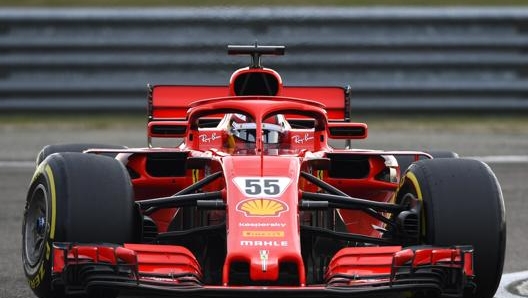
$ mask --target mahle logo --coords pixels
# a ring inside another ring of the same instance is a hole
[[[245,214],[246,217],[278,217],[281,213],[289,210],[288,205],[280,200],[267,198],[268,199],[250,199],[244,200],[238,203],[236,207],[236,210]]]

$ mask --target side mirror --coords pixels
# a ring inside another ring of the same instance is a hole
[[[165,138],[182,138],[186,136],[188,128],[189,123],[186,121],[152,121],[148,123],[148,137]]]
[[[367,138],[368,133],[367,124],[363,123],[334,122],[330,122],[332,123],[328,123],[328,137],[332,139],[363,139]]]

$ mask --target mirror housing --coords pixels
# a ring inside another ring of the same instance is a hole
[[[187,133],[189,123],[186,121],[152,121],[148,123],[148,136],[158,138],[184,138]]]
[[[368,133],[367,124],[363,123],[336,122],[328,123],[327,129],[328,131],[328,137],[332,139],[367,139]]]

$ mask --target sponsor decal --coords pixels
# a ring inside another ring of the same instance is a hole
[[[243,213],[247,217],[279,217],[281,213],[285,212],[289,210],[289,208],[287,204],[277,199],[265,198],[267,199],[247,199],[240,202],[236,205],[236,210]]]
[[[217,133],[212,133],[211,136],[209,136],[206,134],[200,134],[199,136],[199,140],[203,143],[209,143],[216,140],[221,138],[222,137],[216,134]]]
[[[288,241],[284,240],[280,241],[272,240],[273,241],[259,240],[241,240],[240,242],[240,246],[251,247],[288,247]]]
[[[264,238],[271,237],[284,237],[284,231],[242,231],[242,236],[245,237],[260,237]]]
[[[267,271],[267,264],[269,253],[269,251],[267,250],[261,250],[259,251],[261,262],[262,260],[262,271],[265,272]]]
[[[232,180],[238,188],[240,192],[251,198],[273,197],[279,197],[286,189],[290,183],[291,179],[287,177],[237,177]]]
[[[307,133],[305,133],[304,137],[298,136],[299,135],[294,135],[292,138],[294,143],[299,144],[304,144],[304,143],[314,139],[314,137]]]
[[[264,227],[262,228],[275,227],[285,228],[287,224],[285,223],[274,222],[272,223],[245,223],[241,222],[243,223],[239,223],[239,227],[245,228],[244,227],[257,228]]]

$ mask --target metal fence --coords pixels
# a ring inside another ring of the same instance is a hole
[[[287,85],[351,85],[353,91],[352,111],[367,111],[528,111],[528,8],[304,8],[279,7],[275,8],[163,8],[149,9],[137,8],[113,9],[0,9],[0,113],[21,110],[54,111],[62,110],[81,111],[139,111],[145,109],[146,84],[226,84],[232,71],[249,63],[248,57],[227,57],[226,44],[249,44],[257,40],[261,44],[284,44],[287,48],[285,57],[264,57],[264,65],[278,70]]]

